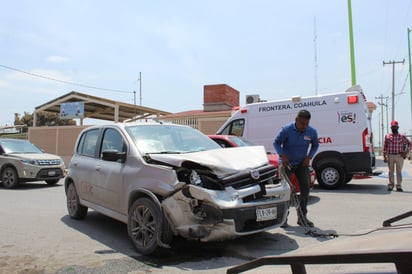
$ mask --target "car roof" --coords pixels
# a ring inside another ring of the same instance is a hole
[[[190,126],[174,124],[170,123],[163,123],[149,122],[147,123],[131,122],[122,123],[124,122],[118,122],[116,123],[111,123],[96,125],[91,126],[86,128],[87,129],[97,128],[112,127],[125,128],[131,126],[165,126],[184,127],[188,127]]]

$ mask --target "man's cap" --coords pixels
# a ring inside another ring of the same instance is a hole
[[[311,115],[309,111],[305,110],[300,110],[297,115],[297,117],[301,118],[310,119],[311,117]]]
[[[398,121],[394,120],[392,121],[391,122],[391,127],[398,127]]]

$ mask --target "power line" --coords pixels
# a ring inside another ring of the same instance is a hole
[[[19,72],[25,74],[35,77],[42,78],[48,80],[62,83],[72,85],[88,88],[106,91],[118,92],[125,93],[133,93],[130,91],[128,91],[113,89],[102,88],[93,86],[75,83],[57,79],[46,76],[25,71],[19,69],[4,65],[0,64],[0,67]]]

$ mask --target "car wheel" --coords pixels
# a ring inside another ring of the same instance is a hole
[[[318,183],[319,181],[320,186],[326,189],[336,189],[343,185],[344,184],[346,180],[345,175],[343,168],[339,165],[335,163],[325,163],[318,167],[316,171],[317,177]]]
[[[128,222],[128,232],[133,244],[138,252],[145,255],[153,253],[159,246],[159,238],[161,243],[167,244],[171,242],[173,236],[169,225],[167,221],[164,217],[159,207],[151,200],[147,198],[139,198],[134,202],[129,211]]]
[[[68,212],[70,217],[74,219],[81,219],[85,218],[86,214],[87,214],[88,208],[80,204],[79,198],[75,187],[74,183],[70,183],[68,186],[66,195]]]
[[[17,187],[19,184],[19,179],[16,170],[12,167],[5,167],[2,171],[1,176],[1,180],[4,187],[10,189]]]
[[[54,185],[58,183],[59,179],[54,179],[52,180],[46,180],[46,183],[49,185]]]

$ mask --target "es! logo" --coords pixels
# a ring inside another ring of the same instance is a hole
[[[343,123],[356,123],[356,113],[350,112],[341,112],[339,113],[338,114],[338,122]]]

